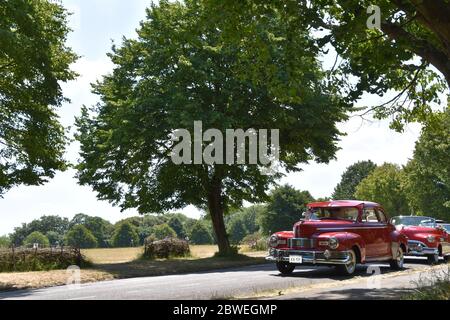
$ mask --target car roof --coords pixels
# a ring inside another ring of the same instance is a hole
[[[371,208],[372,207],[382,207],[378,203],[366,201],[354,200],[331,200],[333,201],[316,202],[308,204],[309,209],[310,208],[314,208],[335,207],[357,207],[362,205],[362,206]]]

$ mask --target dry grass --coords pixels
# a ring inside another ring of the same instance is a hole
[[[143,252],[143,247],[139,247],[135,248],[123,248],[101,249],[88,249],[82,250],[82,254],[91,262],[95,264],[105,264],[124,263],[132,261],[138,259]]]
[[[0,289],[1,291],[39,288],[64,285],[67,283],[68,275],[66,270],[54,270],[52,271],[31,272],[17,273],[0,273]],[[112,274],[103,271],[97,270],[86,269],[81,271],[81,282],[85,283],[109,280],[115,279]]]
[[[126,278],[156,276],[174,274],[189,273],[236,267],[252,265],[264,263],[265,252],[252,252],[232,258],[224,258],[214,257],[215,252],[217,252],[217,246],[191,246],[191,256],[187,258],[183,258],[164,260],[152,260],[138,259],[144,248],[93,249],[85,250],[82,253],[94,264],[94,268],[84,269],[81,272],[81,281],[83,283]],[[57,271],[39,272],[15,273],[0,273],[0,290],[33,289],[66,284],[68,275],[65,270],[55,270]]]

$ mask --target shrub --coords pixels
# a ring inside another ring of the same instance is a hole
[[[11,246],[11,241],[9,237],[7,236],[0,236],[0,248],[7,248]]]
[[[193,244],[202,245],[208,244],[212,244],[213,243],[213,239],[211,234],[207,227],[200,221],[198,221],[193,225],[192,229],[190,239]]]
[[[408,300],[442,300],[446,301],[450,300],[450,265],[448,269],[441,272],[440,273],[432,272],[430,278],[422,278],[415,283],[417,287],[412,294],[407,295],[402,298]]]
[[[152,228],[152,232],[151,235],[155,237],[157,240],[161,240],[167,238],[176,238],[177,236],[177,234],[174,229],[173,229],[167,224],[160,224],[162,225],[158,225]]]
[[[247,246],[250,250],[257,251],[264,251],[268,250],[268,239],[265,237],[260,233],[255,233],[245,237],[242,241],[242,244]]]
[[[19,272],[42,271],[65,269],[73,265],[77,265],[81,267],[90,266],[90,264],[81,254],[79,250],[71,249],[16,249],[0,250],[0,272]]]
[[[82,225],[74,225],[69,231],[66,236],[66,244],[75,248],[79,248],[84,249],[97,247],[97,241],[95,237],[87,228]]]
[[[36,231],[34,232],[33,232],[26,237],[24,241],[24,245],[28,247],[34,247],[32,246],[36,243],[39,244],[39,247],[49,247],[50,243],[49,244],[49,239],[43,234],[40,232]]]
[[[167,238],[163,240],[159,240],[155,241],[153,237],[151,236],[146,239],[144,254],[144,258],[151,259],[167,259],[173,257],[182,257],[190,255],[190,250],[189,245],[187,241],[174,238]]]
[[[135,227],[128,222],[123,222],[125,223],[122,223],[117,226],[112,239],[113,245],[115,247],[123,247],[121,248],[130,247],[134,247],[139,245],[139,236],[137,232]]]

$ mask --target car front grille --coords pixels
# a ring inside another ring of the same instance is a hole
[[[316,242],[314,239],[302,238],[290,238],[288,244],[290,248],[298,248],[311,249],[316,247]]]

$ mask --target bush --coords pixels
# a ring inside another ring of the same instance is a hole
[[[28,247],[33,247],[34,244],[39,244],[39,247],[48,247],[50,246],[49,239],[43,234],[40,232],[36,231],[34,232],[33,232],[26,237],[24,241],[24,245]]]
[[[69,231],[66,236],[66,244],[75,248],[79,248],[84,249],[97,247],[97,241],[95,237],[87,228],[82,225],[74,225]]]
[[[152,228],[152,232],[151,235],[158,240],[162,240],[166,238],[176,238],[177,236],[177,234],[174,229],[173,229],[167,224],[160,224],[162,225],[158,225]]]
[[[7,250],[0,250],[0,272],[19,272],[44,271],[66,269],[70,266],[75,265],[82,267],[90,266],[90,264],[81,254],[79,250],[71,249],[13,249]]]
[[[440,273],[432,272],[431,277],[427,279],[422,278],[415,283],[417,287],[412,294],[404,296],[403,299],[408,300],[442,300],[446,301],[450,300],[450,265],[448,269]]]
[[[124,222],[124,223],[119,224],[115,231],[113,237],[112,241],[114,247],[119,247],[123,248],[128,247],[134,247],[139,245],[139,236],[137,232],[135,227],[128,222]]]
[[[175,231],[178,238],[183,239],[186,237],[186,233],[185,229],[181,220],[178,216],[174,216],[170,218],[167,225]]]
[[[145,240],[146,241],[145,245],[144,258],[151,259],[167,259],[173,257],[184,257],[189,255],[190,253],[189,245],[187,241],[174,238],[167,238],[163,240],[157,240],[156,242],[152,236]]]
[[[249,249],[255,251],[264,251],[268,250],[268,239],[265,237],[260,233],[255,233],[250,235],[249,235],[244,238],[241,243],[244,245],[248,246]]]
[[[0,236],[0,248],[7,248],[11,246],[11,241],[9,237],[7,236]]]
[[[213,238],[209,230],[208,229],[201,221],[197,221],[193,226],[192,228],[191,235],[190,239],[193,244],[201,245],[212,244],[213,242]]]

